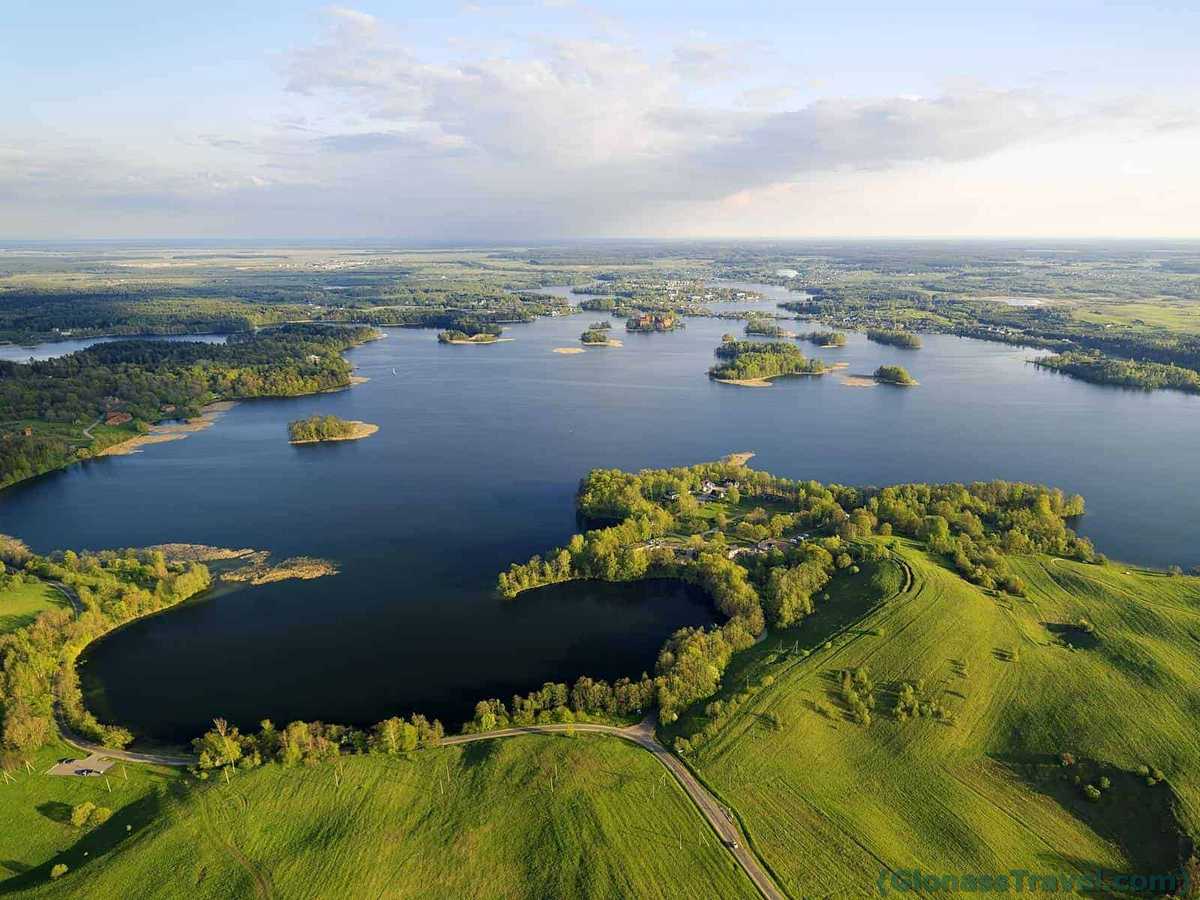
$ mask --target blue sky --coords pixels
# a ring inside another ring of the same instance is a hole
[[[1197,236],[1200,66],[1195,48],[1200,6],[1182,3],[837,4],[536,2],[304,4],[288,3],[10,2],[0,29],[0,237],[295,237],[528,238],[595,235],[694,236],[936,235]]]

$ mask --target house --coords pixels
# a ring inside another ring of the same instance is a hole
[[[724,498],[727,492],[728,488],[724,486],[718,485],[709,480],[706,480],[702,483],[700,492],[705,496],[711,498]]]
[[[132,415],[126,412],[109,412],[105,419],[105,424],[109,426],[117,426],[125,424],[132,420]]]
[[[31,426],[25,426],[22,430],[23,436],[28,437],[33,437],[33,430]]]

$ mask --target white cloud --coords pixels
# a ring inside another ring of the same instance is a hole
[[[278,120],[243,124],[224,134],[196,134],[173,162],[170,153],[32,140],[0,149],[0,194],[18,206],[71,202],[73,210],[158,207],[226,218],[237,207],[246,232],[276,228],[384,234],[531,237],[597,233],[722,232],[730,219],[765,232],[788,226],[787,206],[801,210],[807,198],[854,195],[853,184],[910,183],[921,167],[973,165],[1009,151],[1082,136],[1110,142],[1149,134],[1188,135],[1198,126],[1194,109],[1152,97],[1088,102],[1059,97],[1044,89],[1000,90],[962,82],[940,94],[824,99],[789,108],[796,93],[787,86],[734,89],[727,105],[712,99],[710,75],[730,72],[743,54],[737,47],[695,37],[658,57],[626,42],[581,38],[540,40],[522,51],[448,59],[418,51],[384,20],[347,7],[328,7],[328,27],[320,40],[292,52],[285,62]],[[991,185],[1000,201],[1005,187]]]

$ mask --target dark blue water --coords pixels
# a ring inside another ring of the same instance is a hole
[[[81,672],[97,712],[159,739],[191,736],[215,714],[248,724],[264,716],[365,722],[414,709],[456,720],[479,698],[532,689],[547,679],[641,673],[670,629],[709,615],[702,599],[670,585],[571,586],[505,603],[491,593],[497,570],[562,542],[576,529],[572,500],[579,478],[593,466],[636,468],[687,464],[746,449],[758,452],[752,464],[785,476],[857,484],[1003,478],[1051,483],[1088,498],[1081,529],[1112,557],[1156,565],[1200,563],[1191,525],[1200,519],[1196,448],[1200,445],[1200,398],[1167,392],[1149,394],[1089,385],[1026,364],[1033,351],[946,336],[928,336],[920,352],[879,346],[853,334],[845,350],[804,349],[867,374],[883,363],[902,363],[922,382],[916,389],[845,387],[839,374],[779,381],[768,389],[713,384],[704,374],[721,334],[740,324],[692,318],[680,333],[621,336],[626,346],[563,356],[595,313],[511,327],[512,342],[483,346],[440,346],[431,331],[397,329],[348,355],[370,382],[339,394],[239,404],[206,431],[129,456],[94,461],[0,493],[0,531],[20,535],[39,550],[187,541],[333,558],[344,570],[338,577],[249,588],[137,623],[93,647]],[[287,444],[286,422],[317,412],[379,423],[380,433],[364,441],[302,447]]]

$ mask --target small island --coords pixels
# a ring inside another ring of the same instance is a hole
[[[822,348],[842,348],[846,346],[847,342],[847,338],[844,333],[835,331],[814,331],[799,335],[798,339],[808,341]]]
[[[795,334],[784,329],[776,322],[768,316],[757,315],[750,317],[744,329],[745,335],[752,335],[772,337],[791,337]]]
[[[595,322],[587,330],[582,333],[580,339],[583,344],[590,346],[597,346],[618,347],[622,346],[622,342],[611,338],[610,334],[611,322]]]
[[[873,378],[878,382],[901,386],[918,386],[917,380],[903,367],[894,365],[882,365],[875,370]]]
[[[632,332],[663,332],[675,330],[684,327],[683,320],[671,312],[644,312],[638,315],[630,315],[626,322],[626,330]]]
[[[469,334],[463,331],[454,329],[440,332],[437,337],[439,343],[452,344],[489,344],[499,342],[501,331],[500,326],[484,326],[484,330]]]
[[[907,331],[896,329],[880,329],[868,329],[866,333],[868,340],[876,343],[893,346],[903,349],[910,349],[914,350],[922,348],[922,341],[919,335]]]
[[[333,415],[319,416],[315,415],[307,418],[293,421],[288,425],[290,444],[303,444],[361,439],[376,433],[379,429],[378,425],[355,420],[346,420]]]
[[[719,382],[751,387],[770,387],[769,379],[786,375],[822,375],[829,369],[821,359],[808,359],[791,343],[775,342],[738,341],[724,341],[713,353],[721,362],[709,369],[709,376]]]

